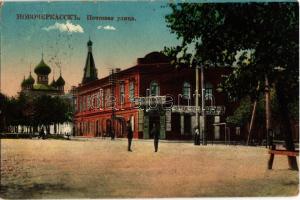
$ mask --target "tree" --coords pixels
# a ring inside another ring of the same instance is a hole
[[[71,118],[72,114],[70,102],[66,99],[64,99],[60,97],[52,97],[47,95],[43,95],[35,98],[33,102],[34,112],[34,121],[36,121],[38,126],[39,125],[45,125],[48,132],[49,130],[49,126],[53,124],[54,125],[56,126],[58,124],[71,121],[72,117]]]
[[[290,122],[290,114],[287,106],[293,99],[286,96],[298,96],[299,83],[298,78],[299,71],[298,66],[298,53],[299,45],[298,36],[299,34],[298,29],[299,15],[297,2],[290,2],[286,3],[241,3],[191,4],[187,3],[179,4],[171,4],[172,13],[166,16],[166,20],[171,32],[175,33],[182,42],[181,46],[165,48],[165,52],[173,57],[176,62],[181,63],[195,63],[201,65],[213,65],[234,66],[233,72],[224,82],[223,87],[230,97],[241,98],[249,95],[253,98],[258,97],[256,89],[258,84],[263,84],[267,78],[272,88],[276,90],[278,105],[281,116],[282,126],[282,130],[285,134],[286,149],[294,151],[294,147]],[[291,169],[298,169],[295,157],[289,157],[289,161]],[[187,49],[192,45],[195,49],[193,53],[188,53]],[[262,92],[264,87],[260,87],[260,92]]]
[[[2,132],[6,130],[7,110],[7,106],[8,108],[9,101],[8,97],[1,93],[0,94],[0,132]]]

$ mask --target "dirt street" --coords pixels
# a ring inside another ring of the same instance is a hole
[[[276,156],[274,162],[274,170],[267,170],[267,161],[269,156],[266,149],[262,147],[228,146],[222,145],[195,146],[191,143],[182,143],[160,142],[159,147],[159,152],[154,153],[153,142],[143,140],[133,141],[133,152],[127,152],[127,140],[117,140],[113,141],[100,139],[80,140],[30,140],[20,139],[16,140],[4,139],[1,143],[1,198],[85,198],[126,197],[202,197],[207,196],[211,197],[220,196],[289,196],[298,194],[298,172],[288,170],[287,158],[283,156]]]

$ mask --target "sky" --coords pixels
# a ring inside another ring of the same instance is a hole
[[[110,68],[118,68],[125,69],[134,66],[138,58],[143,57],[147,54],[154,51],[161,51],[166,46],[175,46],[180,43],[175,34],[171,34],[165,21],[165,16],[172,11],[167,5],[167,1],[132,1],[63,1],[55,2],[51,1],[47,2],[5,2],[0,9],[1,57],[1,73],[0,78],[1,88],[1,92],[9,96],[17,95],[20,90],[20,85],[24,77],[28,77],[30,70],[36,80],[36,76],[33,72],[35,67],[40,61],[43,55],[45,62],[51,67],[52,71],[48,78],[50,83],[53,78],[57,79],[61,69],[62,75],[66,82],[65,90],[68,91],[71,86],[76,86],[81,82],[83,74],[83,70],[87,53],[87,42],[90,37],[93,42],[93,53],[98,73],[98,79],[107,76]],[[18,14],[51,14],[64,15],[73,14],[80,17],[80,20],[37,20],[23,20],[17,19]],[[87,20],[87,15],[106,17],[114,17],[114,20]],[[115,20],[119,17],[130,17],[135,19],[133,21]],[[212,2],[212,0],[194,1],[191,2]],[[248,1],[250,0],[230,0],[233,2]],[[226,0],[217,0],[220,2],[229,2]],[[286,1],[284,0],[274,0],[277,1]]]
[[[58,78],[60,70],[66,82],[65,90],[69,90],[71,86],[80,84],[83,74],[83,70],[87,53],[87,42],[90,37],[93,42],[93,53],[97,69],[99,78],[107,76],[111,67],[125,69],[135,65],[138,58],[143,57],[150,52],[163,50],[164,46],[172,46],[180,44],[175,35],[170,33],[165,21],[165,15],[171,12],[166,2],[157,2],[145,1],[143,2],[5,2],[1,10],[1,71],[1,88],[3,93],[10,96],[16,95],[20,90],[20,85],[24,77],[28,77],[30,68],[35,79],[34,68],[40,61],[42,57],[42,52],[45,62],[53,69],[48,79],[52,81],[53,77]],[[80,20],[40,20],[36,19],[26,20],[17,19],[17,14],[56,14],[61,15],[74,14],[80,17]],[[114,17],[114,20],[87,20],[87,15],[106,17]],[[117,17],[133,17],[134,21],[116,21]]]

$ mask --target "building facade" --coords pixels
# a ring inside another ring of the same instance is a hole
[[[162,54],[157,52],[148,53],[144,58],[138,58],[136,65],[125,70],[113,69],[109,76],[99,79],[97,76],[97,70],[92,55],[91,47],[92,43],[88,41],[88,55],[86,64],[84,68],[84,76],[82,82],[77,89],[77,95],[75,103],[76,110],[74,119],[75,135],[80,136],[94,137],[109,136],[112,132],[117,137],[126,137],[126,122],[130,120],[135,138],[142,138],[147,139],[152,138],[150,133],[154,123],[160,128],[161,139],[191,139],[196,125],[196,110],[200,116],[199,124],[203,124],[203,118],[200,107],[197,110],[195,106],[195,70],[188,67],[182,67],[176,68],[170,64],[170,59]],[[208,139],[215,140],[223,140],[225,131],[222,123],[227,115],[231,113],[231,103],[227,101],[225,95],[218,91],[218,84],[222,81],[222,76],[231,73],[230,68],[209,68],[204,71],[205,83],[205,109],[206,116],[205,120]],[[94,77],[88,79],[88,75]],[[201,96],[197,97],[201,100]],[[201,84],[199,80],[200,88]]]

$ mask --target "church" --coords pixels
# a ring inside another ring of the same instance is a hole
[[[30,72],[28,77],[26,80],[25,75],[21,85],[21,93],[25,94],[32,97],[36,96],[43,95],[59,96],[64,94],[64,91],[65,81],[62,76],[61,72],[60,71],[60,76],[55,80],[53,75],[53,79],[51,83],[49,85],[49,74],[51,73],[51,69],[45,62],[42,55],[42,58],[40,62],[34,69],[34,71],[37,77],[36,81],[32,75],[30,70]]]

